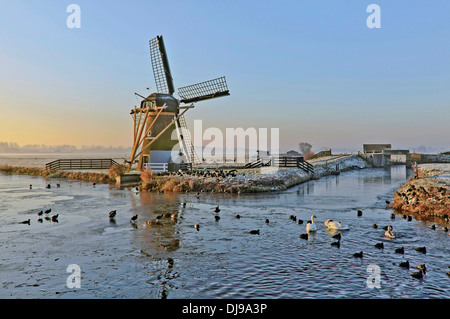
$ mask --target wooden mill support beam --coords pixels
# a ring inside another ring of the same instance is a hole
[[[139,156],[157,140],[170,126],[189,110],[189,109],[190,108],[186,109],[179,115],[169,124],[148,144],[133,158],[133,160]]]
[[[147,121],[147,119],[149,115],[149,112],[148,109],[145,115],[144,120],[142,124],[140,122],[139,125],[140,125],[139,132],[134,141],[133,147],[131,153],[130,159],[130,163],[128,164],[128,168],[131,168],[133,162],[135,158],[135,154],[137,150],[138,142],[140,140],[142,133],[143,130]],[[139,117],[139,123],[140,121],[141,113]]]
[[[140,140],[136,148],[136,150],[138,149],[143,142],[150,131],[156,122],[159,116],[164,112],[161,112],[167,108],[165,106],[160,108],[155,118],[151,124],[146,130],[145,133]],[[137,154],[136,158],[138,156]]]

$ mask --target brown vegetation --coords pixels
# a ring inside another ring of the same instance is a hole
[[[450,193],[446,187],[436,185],[419,178],[412,178],[396,192],[394,196],[393,207],[397,212],[405,212],[423,215],[447,218],[450,214]]]
[[[308,151],[302,154],[304,158],[304,160],[308,160],[312,158],[315,154],[315,153],[311,151]]]
[[[210,179],[200,179],[192,177],[176,176],[157,176],[146,180],[142,180],[141,189],[145,191],[168,192],[200,192],[239,193],[241,189],[245,189],[246,185],[237,183],[222,181],[217,181]]]
[[[109,179],[110,177],[111,181],[115,181],[116,178],[121,175],[129,171],[128,167],[127,165],[119,164],[113,164],[109,169]]]
[[[46,168],[22,167],[12,166],[8,165],[0,166],[0,172],[10,174],[28,175],[37,176],[41,176],[45,178],[65,178],[76,179],[95,182],[98,183],[109,183],[114,181],[115,179],[110,178],[108,175],[102,173],[84,172],[80,172],[62,171],[58,170],[56,171],[52,171]]]

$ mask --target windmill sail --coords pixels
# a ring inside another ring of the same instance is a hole
[[[230,95],[227,85],[225,77],[221,77],[215,79],[191,85],[179,88],[178,90],[178,94],[181,98],[180,102],[185,103],[197,102],[222,96]]]
[[[162,35],[157,37],[149,41],[150,49],[151,62],[157,90],[158,93],[163,93],[172,95],[174,92],[174,87],[167,56]]]

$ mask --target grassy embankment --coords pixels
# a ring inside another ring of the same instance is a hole
[[[45,168],[31,167],[24,167],[16,166],[4,165],[0,167],[0,172],[7,174],[14,174],[23,175],[40,176],[46,178],[64,178],[75,179],[94,182],[99,183],[109,183],[115,181],[115,176],[109,174],[89,172],[63,171],[58,170],[54,171]]]
[[[424,169],[419,169],[416,171],[416,176],[412,178],[398,190],[394,194],[393,208],[398,212],[403,213],[410,213],[425,216],[438,217],[447,219],[450,214],[450,187],[444,181],[445,178],[440,178],[439,173],[431,173]]]

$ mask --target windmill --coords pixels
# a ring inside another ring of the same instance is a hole
[[[137,161],[139,170],[144,170],[150,167],[155,171],[161,170],[167,171],[171,163],[189,163],[196,164],[201,162],[195,152],[186,123],[184,115],[188,110],[194,107],[194,103],[222,96],[230,95],[225,78],[221,77],[207,81],[179,88],[177,93],[181,99],[174,98],[174,86],[162,35],[149,41],[151,62],[156,85],[157,92],[153,93],[146,97],[135,93],[143,99],[138,106],[130,111],[134,121],[134,140],[129,163],[129,167]],[[172,135],[175,130],[178,139],[172,139]],[[174,151],[176,144],[180,147],[180,151]]]

